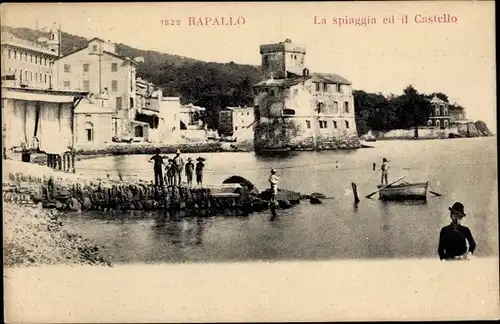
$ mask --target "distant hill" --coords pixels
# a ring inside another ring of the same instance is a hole
[[[180,96],[182,103],[193,103],[207,108],[209,126],[216,127],[218,110],[227,106],[253,105],[252,85],[260,78],[260,67],[233,63],[224,63],[206,62],[182,56],[139,49],[123,44],[117,43],[117,53],[132,58],[142,56],[145,62],[139,64],[137,75],[142,78],[164,88],[164,95],[171,96]],[[63,55],[75,50],[86,46],[87,38],[62,32],[61,50]],[[47,33],[27,28],[17,28],[2,26],[2,31],[7,31],[20,38],[36,42],[38,38],[43,36],[47,37]]]

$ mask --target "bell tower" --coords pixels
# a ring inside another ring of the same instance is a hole
[[[47,42],[47,44],[49,48],[49,50],[59,57],[61,56],[60,49],[60,29],[56,28],[55,23],[54,25],[50,31],[49,38]]]

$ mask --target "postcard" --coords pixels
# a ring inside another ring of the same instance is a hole
[[[500,318],[496,112],[495,9],[493,1],[369,1],[365,2],[5,3],[1,5],[3,194],[5,321],[29,323],[98,322],[222,322],[434,320],[496,319]]]

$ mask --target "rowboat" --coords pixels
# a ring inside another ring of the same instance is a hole
[[[426,200],[428,187],[429,182],[415,183],[410,183],[405,182],[398,184],[393,184],[384,188],[383,184],[376,186],[380,189],[379,194],[379,199],[384,200]]]

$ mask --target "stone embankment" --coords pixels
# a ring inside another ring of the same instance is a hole
[[[206,210],[213,214],[218,214],[230,209],[236,209],[246,214],[256,211],[261,211],[268,208],[268,200],[244,186],[237,184],[229,184],[214,186],[207,188],[165,187],[158,187],[143,181],[118,181],[80,178],[74,174],[63,174],[46,170],[48,174],[44,174],[46,168],[37,165],[39,171],[24,172],[8,169],[4,171],[3,196],[4,201],[22,204],[36,204],[41,203],[44,208],[52,208],[62,211],[76,211],[96,210],[100,211],[117,210],[169,210],[173,211],[184,210]],[[280,195],[279,201],[282,208],[289,208],[300,201],[300,194],[283,190]],[[34,167],[28,163],[15,164],[18,170],[23,164],[27,167]]]
[[[96,265],[103,266],[110,266],[109,262],[103,258],[101,251],[102,247],[91,244],[80,235],[66,230],[64,224],[58,217],[56,211],[43,209],[38,206],[21,206],[15,203],[4,202],[3,209],[4,242],[3,246],[4,258],[4,266],[8,267],[65,264]]]

